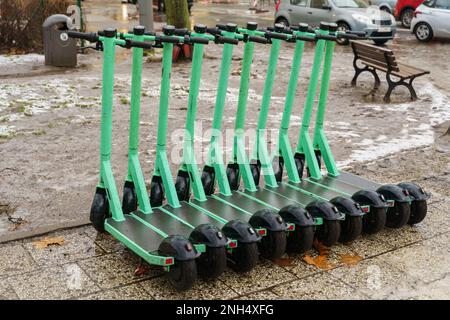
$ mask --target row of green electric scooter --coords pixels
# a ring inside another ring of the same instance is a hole
[[[112,29],[96,33],[67,32],[70,37],[84,39],[97,44],[96,48],[103,51],[103,72],[100,158],[100,178],[91,210],[91,221],[98,231],[107,231],[150,264],[163,266],[171,283],[179,290],[189,289],[195,282],[198,274],[203,278],[215,278],[223,273],[227,265],[238,272],[247,272],[255,267],[260,257],[273,260],[282,257],[286,252],[303,253],[310,249],[315,238],[327,246],[355,240],[362,232],[372,234],[379,232],[384,226],[396,228],[421,222],[427,213],[427,201],[430,195],[414,184],[384,185],[347,173],[338,171],[324,132],[324,120],[334,46],[338,38],[357,40],[364,39],[364,34],[338,31],[335,24],[322,23],[319,28],[312,28],[305,24],[288,27],[276,24],[273,28],[259,29],[256,23],[250,22],[243,29],[234,24],[218,25],[212,29],[198,23],[192,32],[166,25],[161,33],[146,32],[140,25],[127,33],[119,33]],[[128,169],[121,203],[111,167],[112,124],[115,52],[116,46],[133,49]],[[162,48],[163,56],[156,152],[149,196],[138,157],[141,89],[144,49]],[[175,181],[170,170],[166,147],[173,47],[175,43],[193,46],[193,53],[182,163]],[[202,70],[204,46],[212,42],[223,45],[220,72],[213,118],[209,154],[202,171],[197,166],[194,149],[194,131]],[[270,46],[266,76],[258,119],[255,151],[250,157],[246,154],[244,136],[251,67],[256,44]],[[266,128],[279,54],[283,43],[293,47],[293,57],[280,128],[276,155],[270,155],[265,138]],[[244,45],[231,162],[225,165],[221,145],[222,123],[227,102],[226,97],[234,47],[240,44]],[[288,136],[289,125],[296,92],[305,42],[314,43],[314,57],[297,146],[293,152]],[[319,83],[320,87],[313,140],[308,134]],[[322,162],[327,170],[326,176],[321,173]]]

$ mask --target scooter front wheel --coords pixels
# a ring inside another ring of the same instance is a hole
[[[193,286],[197,279],[197,269],[195,260],[188,260],[184,261],[176,261],[174,265],[170,267],[170,271],[166,275],[169,281],[178,291],[182,291],[190,289]]]
[[[256,266],[258,262],[258,248],[256,242],[248,243],[240,243],[239,241],[237,248],[233,249],[231,253],[228,258],[230,263],[229,264],[232,269],[237,272],[242,273],[248,272],[252,270]]]
[[[353,241],[359,237],[362,231],[363,220],[362,216],[351,216],[347,215],[344,221],[341,221],[341,231],[339,241],[343,243],[345,243]]]
[[[90,214],[90,219],[95,229],[99,232],[105,232],[105,228],[104,226],[106,218],[111,217],[109,210],[109,204],[105,189],[97,188],[91,207]]]
[[[259,250],[262,256],[267,259],[273,260],[278,259],[282,257],[286,250],[286,231],[268,231],[266,236],[262,237],[261,241],[259,243]]]
[[[409,203],[403,202],[396,202],[394,206],[395,207],[388,208],[387,212],[386,221],[386,227],[393,228],[399,228],[407,224],[410,218],[410,216],[411,212]]]
[[[338,242],[340,236],[341,230],[340,220],[328,220],[324,219],[322,224],[318,229],[317,235],[317,239],[324,245],[328,247],[330,247],[334,245]]]
[[[386,221],[386,209],[384,208],[377,208],[371,207],[369,212],[363,217],[363,232],[367,234],[373,234],[377,233],[382,230],[382,229],[385,225]]]
[[[409,224],[411,225],[419,223],[424,220],[427,214],[427,204],[426,200],[422,200],[418,201],[416,200],[411,203],[411,214],[408,223]]]
[[[225,270],[227,262],[226,251],[226,247],[207,247],[206,252],[202,253],[197,259],[197,267],[199,275],[204,279],[210,279],[219,277]]]
[[[295,230],[291,232],[287,238],[287,251],[298,254],[302,254],[308,251],[312,248],[314,240],[315,233],[314,226],[300,226],[296,225]]]

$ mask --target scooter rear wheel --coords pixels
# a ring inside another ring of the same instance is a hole
[[[323,244],[328,247],[330,247],[334,245],[338,242],[340,236],[341,230],[341,225],[339,220],[325,220],[324,218],[322,225],[318,228],[317,237],[319,241]]]
[[[238,190],[240,181],[239,180],[240,176],[239,175],[239,168],[237,164],[236,164],[233,163],[228,165],[226,171],[227,177],[231,190]]]
[[[411,225],[419,223],[424,220],[427,214],[427,204],[426,200],[422,200],[418,201],[416,200],[411,203],[411,214],[408,223],[409,224]]]
[[[268,231],[266,235],[261,240],[258,245],[260,253],[264,258],[272,260],[278,259],[282,257],[286,250],[286,245],[287,241],[286,236],[286,231]]]
[[[339,241],[345,243],[353,241],[359,237],[362,231],[363,221],[363,220],[362,216],[351,216],[347,215],[344,221],[341,221],[341,231]]]
[[[215,173],[213,168],[209,167],[208,168],[208,169],[205,168],[202,173],[201,179],[204,190],[206,195],[208,195],[208,196],[213,194],[215,190]]]
[[[197,269],[195,260],[188,260],[184,261],[176,261],[174,265],[170,267],[170,271],[166,275],[169,281],[177,290],[181,291],[190,289],[193,286],[197,279]]]
[[[250,166],[251,171],[254,182],[257,187],[259,185],[261,170],[261,166],[256,163],[251,163]]]
[[[401,202],[396,202],[395,205],[387,210],[386,222],[386,226],[390,228],[399,228],[407,224],[410,218],[410,214],[411,212],[409,203],[404,202],[400,203]]]
[[[240,243],[239,241],[237,248],[233,249],[231,253],[228,258],[229,262],[229,266],[235,271],[241,273],[249,272],[257,265],[258,261],[258,248],[256,242],[248,243]]]
[[[177,176],[175,186],[179,201],[188,201],[190,197],[190,179],[188,175],[189,174],[184,172],[180,172]]]
[[[294,231],[290,232],[289,237],[287,237],[287,251],[298,254],[302,254],[308,251],[312,248],[315,234],[314,233],[314,226],[300,226],[296,225]]]
[[[109,204],[105,189],[101,189],[97,188],[91,207],[90,214],[90,219],[95,229],[99,232],[105,232],[105,226],[104,228],[105,220],[111,216],[109,209]]]
[[[382,230],[382,229],[385,225],[386,221],[386,209],[384,208],[377,208],[371,207],[369,212],[363,217],[363,232],[367,234],[373,234],[377,233]]]
[[[219,277],[225,270],[227,262],[226,251],[226,247],[207,247],[206,252],[202,253],[197,259],[197,269],[200,277],[204,279],[210,279]]]

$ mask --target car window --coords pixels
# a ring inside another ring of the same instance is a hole
[[[311,0],[310,5],[311,8],[315,8],[322,9],[323,6],[328,4],[327,0]]]
[[[365,2],[356,0],[335,0],[333,1],[336,6],[340,8],[366,8],[367,6],[367,4]]]
[[[435,8],[444,9],[448,9],[446,10],[450,9],[450,0],[436,0],[435,4]]]
[[[291,4],[293,5],[302,6],[306,7],[307,1],[308,0],[291,0]]]

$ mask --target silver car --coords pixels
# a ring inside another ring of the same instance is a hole
[[[314,26],[318,26],[321,21],[338,23],[339,30],[365,31],[369,38],[373,40],[376,44],[383,44],[394,37],[396,30],[396,25],[394,17],[388,13],[381,11],[376,7],[368,7],[366,3],[360,0],[281,0],[275,15],[275,22],[287,25],[296,24],[302,22]],[[347,43],[349,40],[345,40],[341,43]]]
[[[450,0],[427,0],[416,9],[411,22],[411,30],[419,41],[425,42],[429,41],[435,37],[438,38],[450,38]]]
[[[368,0],[369,5],[375,5],[377,6],[382,10],[391,14],[393,13],[397,3],[397,0]]]

